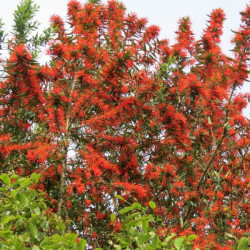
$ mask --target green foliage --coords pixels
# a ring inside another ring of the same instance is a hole
[[[59,220],[55,214],[49,212],[41,194],[35,190],[30,188],[31,185],[38,182],[39,178],[39,174],[34,173],[28,178],[21,178],[16,175],[9,175],[5,173],[0,176],[0,226],[0,249],[30,249],[32,246],[32,249],[78,249],[80,250],[85,249],[86,242],[83,238],[77,243],[78,235],[73,233],[65,233],[66,225],[60,220]]]
[[[237,250],[243,250],[250,249],[250,237],[243,237],[238,241],[238,245]]]
[[[4,41],[5,37],[5,33],[3,28],[4,24],[2,21],[1,17],[0,20],[0,51],[2,49],[2,45]]]
[[[101,1],[99,0],[88,0],[89,3],[99,4]]]
[[[120,210],[119,211],[119,217],[123,225],[121,231],[112,235],[113,240],[109,240],[109,244],[113,246],[114,249],[148,249],[152,250],[159,249],[170,249],[187,250],[192,249],[192,241],[198,236],[194,235],[179,237],[175,234],[172,234],[163,239],[160,239],[156,230],[155,225],[155,221],[160,220],[156,215],[152,213],[152,210],[156,208],[156,204],[152,201],[148,203],[150,208],[143,207],[140,203],[136,202]],[[116,218],[116,215],[111,216],[111,221],[114,222]],[[120,199],[120,196],[115,196]]]
[[[39,24],[37,21],[33,21],[33,19],[35,15],[39,8],[36,4],[34,4],[32,0],[22,0],[18,6],[14,13],[14,23],[13,30],[14,28],[14,33],[17,37],[19,41],[25,42],[27,38],[31,33],[37,29]]]
[[[49,212],[42,196],[42,194],[29,187],[38,182],[41,175],[34,173],[29,177],[20,177],[16,175],[10,175],[3,173],[0,176],[0,249],[31,249],[35,250],[40,249],[48,250],[53,249],[69,249],[82,250],[86,249],[86,240],[82,239],[78,240],[78,235],[70,232],[66,232],[66,225],[53,213]],[[161,239],[158,235],[155,222],[161,220],[152,212],[157,206],[153,201],[149,201],[149,207],[144,207],[137,202],[130,204],[119,211],[119,215],[111,214],[111,222],[113,223],[119,219],[122,224],[121,231],[112,233],[109,237],[108,245],[113,249],[148,249],[153,250],[157,249],[192,250],[193,242],[197,236],[193,235],[179,237],[173,233]],[[239,240],[237,246],[233,249],[243,250],[248,249],[250,242],[250,237],[244,237]],[[122,197],[118,195],[117,198],[125,201]]]
[[[32,54],[34,59],[38,56],[38,52],[39,52],[38,48],[41,46],[46,44],[48,40],[52,37],[52,29],[50,28],[45,29],[42,34],[34,33],[38,28],[40,24],[38,21],[33,20],[36,14],[39,9],[39,6],[34,3],[33,0],[22,0],[18,6],[14,13],[14,18],[13,33],[15,36],[16,40],[16,44],[22,43],[26,43],[27,47],[28,47]],[[0,40],[1,38],[1,31],[0,33]]]

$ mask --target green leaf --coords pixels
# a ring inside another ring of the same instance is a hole
[[[142,236],[138,238],[138,242],[139,246],[141,246],[151,238],[151,235],[147,234],[143,235]]]
[[[209,125],[212,125],[211,119],[209,115],[208,117],[208,121]]]
[[[11,181],[8,175],[4,173],[0,175],[0,178],[8,187],[11,183]]]
[[[141,209],[142,208],[141,204],[138,203],[138,202],[134,202],[136,203],[133,203],[131,207],[133,208],[131,209],[137,209],[135,208]]]
[[[148,232],[150,229],[149,225],[149,221],[147,220],[142,222],[142,227],[144,232]]]
[[[15,239],[15,241],[14,246],[13,244],[14,249],[23,250],[27,250],[27,248],[23,246],[23,243],[22,242]]]
[[[116,219],[116,216],[113,212],[111,215],[111,220],[113,223]]]
[[[154,221],[154,218],[152,214],[147,215],[145,218],[144,216],[142,220],[153,221]]]
[[[9,239],[13,237],[13,236],[12,232],[8,230],[9,231],[0,231],[0,238]]]
[[[18,239],[22,242],[26,242],[30,241],[30,236],[28,232],[24,232],[24,233],[18,236]]]
[[[197,238],[197,235],[189,235],[187,238],[188,241],[192,241]]]
[[[124,214],[132,210],[134,208],[130,206],[128,207],[126,207],[120,210],[119,213],[120,214]]]
[[[238,247],[237,250],[244,250],[249,249],[250,245],[250,237],[244,237],[240,239],[238,243]]]
[[[27,187],[31,185],[31,180],[27,178],[25,179],[21,179],[20,182],[20,187],[24,187],[23,188]]]
[[[125,200],[122,196],[118,195],[115,195],[115,197],[121,200],[125,201]]]
[[[30,178],[36,182],[34,183],[38,183],[38,182],[40,178],[40,174],[34,173],[32,174],[31,174]]]
[[[225,233],[226,237],[231,239],[236,240],[237,238],[231,234],[227,233]]]
[[[127,238],[125,237],[119,237],[117,238],[119,242],[119,245],[123,248],[127,248],[130,243],[129,242]]]
[[[86,243],[87,243],[85,239],[80,239],[77,245],[77,248],[75,249],[80,250],[85,250],[86,248]]]
[[[40,246],[44,246],[46,243],[50,241],[50,238],[47,236],[46,236],[41,243]]]
[[[65,238],[65,239],[67,243],[67,244],[71,245],[75,243],[76,243],[76,238],[77,240],[78,235],[73,233],[68,233],[64,235],[63,238]]]
[[[4,225],[10,221],[15,219],[17,218],[13,215],[9,216],[7,216],[2,218],[1,223]]]
[[[27,207],[29,204],[29,200],[25,194],[22,193],[18,193],[17,192],[16,197],[17,200],[22,202],[23,207]]]
[[[87,0],[91,3],[97,4],[100,3],[100,0]]]
[[[159,242],[160,242],[159,239],[158,235],[155,235],[152,241],[151,247],[153,248],[151,249],[157,249]]]
[[[149,204],[150,208],[154,210],[156,207],[156,206],[155,202],[151,201],[149,201]]]
[[[162,246],[167,246],[168,242],[173,238],[177,235],[176,234],[172,234],[165,239],[164,240],[162,243]]]
[[[60,232],[63,233],[64,232],[66,227],[64,223],[62,222],[58,222],[57,226],[57,230],[58,228]]]
[[[32,208],[32,212],[39,216],[41,213],[40,208],[38,207],[34,208]]]
[[[37,246],[35,244],[32,248],[32,250],[39,250],[41,249]]]
[[[28,227],[32,236],[37,239],[38,237],[38,230],[36,226],[32,223],[30,222],[28,225]]]
[[[138,221],[136,220],[133,220],[129,221],[129,222],[125,224],[125,226],[127,229],[131,229],[132,226],[138,225]]]
[[[52,242],[54,242],[58,243],[62,241],[63,239],[63,237],[57,234],[53,234],[55,235],[52,235],[51,240],[52,238]]]
[[[181,249],[183,242],[185,238],[184,237],[180,237],[176,239],[175,238],[174,245],[175,246],[177,250]]]

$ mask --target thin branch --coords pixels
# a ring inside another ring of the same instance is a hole
[[[67,109],[66,113],[66,117],[65,134],[63,141],[64,145],[63,152],[63,156],[64,158],[62,164],[61,174],[60,179],[59,196],[59,200],[57,210],[57,214],[58,216],[62,216],[62,207],[65,201],[64,200],[64,196],[66,184],[65,182],[66,178],[67,163],[68,151],[69,124],[70,118],[69,116],[70,110],[72,106],[72,102],[70,102]],[[72,85],[69,97],[71,98],[75,88],[77,82],[77,78],[75,77]]]

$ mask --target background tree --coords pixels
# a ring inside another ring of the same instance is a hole
[[[156,25],[148,26],[145,18],[139,18],[134,14],[128,14],[121,3],[109,1],[106,5],[94,0],[84,4],[74,0],[69,2],[67,26],[59,16],[52,16],[51,20],[54,37],[49,40],[47,53],[51,56],[47,65],[39,65],[27,39],[19,39],[17,35],[9,44],[10,56],[4,65],[5,75],[1,82],[0,112],[1,118],[1,172],[11,168],[20,174],[26,175],[37,171],[42,175],[37,187],[46,193],[49,206],[61,217],[72,220],[72,228],[94,245],[106,246],[108,234],[103,231],[119,230],[110,224],[110,214],[117,214],[114,225],[122,220],[117,212],[126,205],[115,197],[119,195],[131,202],[136,199],[147,206],[149,201],[153,199],[157,206],[154,210],[155,217],[163,218],[154,224],[161,236],[171,232],[180,235],[196,234],[195,245],[201,248],[217,246],[224,247],[232,245],[233,238],[228,236],[239,237],[247,231],[247,194],[249,162],[249,130],[248,121],[242,114],[242,110],[247,104],[247,96],[236,92],[246,78],[249,41],[249,7],[242,13],[242,24],[234,39],[234,58],[229,58],[223,54],[220,47],[220,38],[225,15],[221,9],[214,10],[202,37],[196,42],[194,38],[189,18],[180,19],[175,44],[169,45],[167,40],[158,40],[159,29]],[[31,1],[25,0],[20,6],[27,4],[31,12],[36,10]],[[22,14],[20,7],[14,15]],[[30,14],[27,23],[32,23]]]

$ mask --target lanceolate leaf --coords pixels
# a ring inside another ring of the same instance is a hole
[[[31,235],[35,238],[37,239],[38,237],[38,230],[36,226],[35,224],[34,226],[34,224],[30,222],[28,225],[29,230]]]
[[[11,181],[8,175],[4,173],[0,175],[0,180],[2,180],[8,187],[11,183]]]

